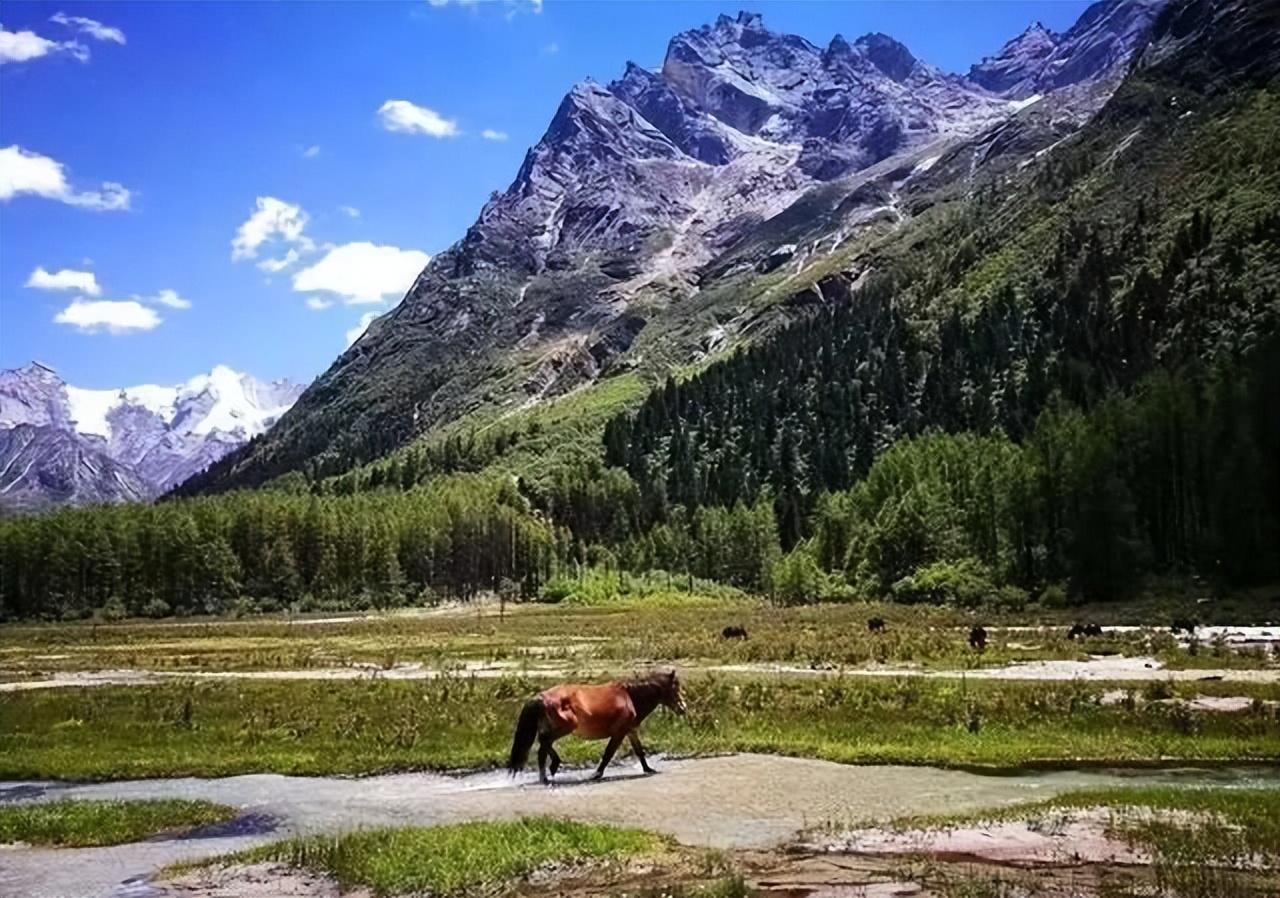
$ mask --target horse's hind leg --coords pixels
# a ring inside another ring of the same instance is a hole
[[[546,767],[547,760],[550,749],[547,739],[540,739],[539,743],[538,756],[539,778],[541,784],[547,785],[549,781],[547,776]]]
[[[601,780],[605,770],[613,758],[624,737],[624,734],[619,734],[610,738],[601,761],[597,769],[591,778],[593,780]]]
[[[550,764],[550,776],[555,777],[561,765],[561,760],[553,745],[554,738],[548,733],[540,736],[539,741],[539,762],[542,773],[542,780],[545,784],[548,780],[542,766],[549,758]]]
[[[628,736],[632,748],[639,760],[643,771],[649,775],[657,772],[648,764],[645,753],[637,732],[633,730]]]

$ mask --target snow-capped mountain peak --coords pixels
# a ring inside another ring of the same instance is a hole
[[[0,456],[0,502],[7,506],[30,507],[62,501],[132,499],[162,493],[211,464],[227,452],[264,431],[291,406],[303,388],[284,380],[267,383],[223,365],[171,386],[146,384],[116,389],[87,389],[66,384],[52,368],[37,362],[20,368],[0,371],[0,431],[23,430],[27,437],[0,443],[24,452],[30,464],[7,466]],[[110,484],[83,482],[99,480],[102,472],[110,472]],[[126,481],[137,484],[122,492],[111,486]]]
[[[181,432],[203,436],[217,432],[249,438],[265,431],[295,400],[300,389],[286,381],[264,383],[251,376],[219,364],[208,373],[198,375],[181,384],[170,386],[147,384],[119,389],[86,389],[66,385],[70,419],[79,434],[110,439],[113,435],[113,413],[124,406],[136,406],[153,414],[167,427]],[[5,420],[0,416],[0,428]]]

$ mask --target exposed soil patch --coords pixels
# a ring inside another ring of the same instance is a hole
[[[882,855],[925,855],[952,861],[974,861],[1023,866],[1040,865],[1107,864],[1145,865],[1152,862],[1146,851],[1109,836],[1106,831],[1112,812],[1104,807],[1084,810],[1051,811],[1031,820],[1013,820],[968,824],[945,828],[901,831],[879,828],[857,830],[831,839],[819,840],[813,847],[840,854]]]
[[[260,863],[230,867],[216,866],[200,867],[181,874],[166,882],[156,883],[151,894],[157,896],[183,896],[187,898],[368,898],[371,893],[364,889],[342,891],[333,879],[277,863]]]

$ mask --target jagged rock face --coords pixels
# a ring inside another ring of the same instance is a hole
[[[1007,44],[994,56],[971,68],[968,80],[1003,96],[1021,98],[1115,75],[1117,69],[1126,66],[1146,38],[1165,0],[1103,0],[1089,7],[1069,30],[1058,36],[1038,23]]]
[[[24,424],[0,430],[0,511],[12,513],[36,510],[58,504],[80,505],[143,500],[153,493],[130,468],[116,462],[103,450],[57,426]]]
[[[67,426],[68,402],[65,383],[59,378],[54,370],[38,363],[33,363],[23,368],[0,370],[0,430],[12,428],[22,424]]]
[[[971,81],[995,93],[1014,96],[1023,96],[1034,92],[1037,78],[1058,46],[1061,37],[1037,22],[1020,35],[1009,42],[996,54],[971,67],[968,77]]]
[[[715,119],[698,113],[697,109],[679,94],[660,76],[629,62],[624,77],[610,86],[611,91],[650,122],[684,153],[699,161],[713,165],[724,165],[742,152],[730,131]]]
[[[770,32],[756,15],[743,13],[673,37],[658,72],[629,63],[622,77],[606,87],[587,80],[570,89],[508,189],[491,197],[461,241],[434,257],[398,307],[373,323],[260,442],[234,453],[190,487],[194,491],[258,484],[306,465],[324,475],[379,456],[410,439],[489,403],[517,409],[644,361],[639,352],[655,323],[675,328],[687,301],[715,287],[717,278],[778,273],[760,261],[781,244],[796,243],[799,262],[821,244],[828,252],[862,227],[891,225],[903,218],[894,184],[907,183],[926,152],[940,153],[1019,116],[1023,93],[1088,75],[1134,47],[1135,22],[1145,21],[1156,0],[1101,4],[1066,35],[1026,34],[1007,48],[1007,58],[976,79],[942,73],[886,34],[869,34],[850,42],[837,35],[823,50],[801,37]],[[1081,117],[1074,112],[1004,137],[1002,147],[1037,147]],[[701,351],[702,326],[688,328],[690,345],[663,348],[663,356],[690,358]],[[907,175],[862,193],[861,182],[905,167]],[[728,323],[722,333],[746,332]]]
[[[837,35],[823,51],[802,38],[767,32],[758,16],[743,13],[733,20],[722,16],[715,25],[678,35],[671,43],[662,68],[662,80],[686,105],[745,135],[779,143],[803,144],[799,167],[816,180],[830,180],[946,134],[970,132],[1008,114],[1008,106],[982,90],[916,59],[905,46],[883,33],[868,34],[851,43]]]
[[[142,386],[117,390],[85,390],[67,385],[52,369],[35,362],[20,369],[0,370],[0,510],[24,510],[50,505],[126,501],[150,498],[168,490],[268,428],[298,396],[302,389],[285,381],[265,383],[222,367],[175,387]]]

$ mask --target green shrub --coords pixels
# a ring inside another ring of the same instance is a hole
[[[1067,607],[1070,603],[1066,587],[1059,583],[1051,583],[1044,588],[1040,594],[1039,599],[1041,605],[1046,608],[1053,609],[1059,609]]]
[[[125,619],[128,615],[127,610],[122,600],[117,596],[111,596],[104,605],[101,610],[101,616],[103,620],[110,621],[117,621]]]
[[[807,545],[801,545],[772,565],[771,578],[774,594],[782,601],[788,604],[797,604],[813,602],[824,596],[826,578]]]
[[[537,597],[538,602],[584,606],[604,605],[635,600],[680,602],[696,599],[738,600],[744,598],[744,593],[737,589],[717,582],[660,570],[652,570],[638,574],[623,570],[600,567],[584,567],[576,573],[563,572],[544,583]]]
[[[142,615],[153,618],[161,618],[169,616],[173,612],[169,603],[158,597],[151,599],[145,603],[142,609]]]
[[[908,603],[926,602],[955,605],[961,607],[975,607],[996,596],[1001,592],[993,583],[986,567],[974,558],[965,558],[958,561],[942,561],[924,566],[893,584],[892,595],[895,600]]]

